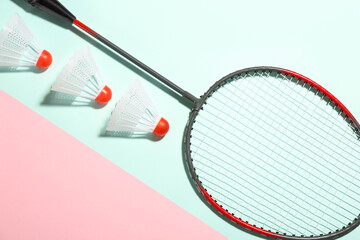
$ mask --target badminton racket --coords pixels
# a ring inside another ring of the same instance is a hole
[[[306,238],[315,240],[337,238],[349,232],[359,225],[360,201],[360,181],[359,177],[360,163],[360,126],[348,109],[328,91],[310,79],[297,73],[285,69],[270,67],[257,67],[240,70],[230,74],[218,81],[199,98],[182,89],[81,22],[56,0],[25,0],[34,6],[67,20],[107,46],[190,101],[194,104],[184,135],[185,152],[188,169],[198,190],[214,210],[224,216],[229,220],[260,234],[276,238],[297,240]]]

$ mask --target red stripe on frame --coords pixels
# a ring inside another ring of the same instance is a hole
[[[359,126],[358,122],[348,109],[333,95],[328,91],[320,85],[312,80],[302,75],[292,71],[288,70],[282,70],[283,73],[291,75],[304,81],[312,85],[318,89],[327,96],[340,107],[343,111],[355,124],[355,125]]]
[[[216,202],[215,201],[203,187],[198,185],[198,188],[210,204],[214,206],[219,212],[227,217],[234,222],[240,224],[240,225],[249,229],[255,232],[268,236],[280,239],[283,239],[284,237],[282,235],[265,230],[254,226],[238,218],[231,214],[222,207]]]

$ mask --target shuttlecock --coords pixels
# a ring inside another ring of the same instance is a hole
[[[19,67],[36,66],[40,68],[47,68],[51,65],[52,61],[52,57],[50,53],[42,48],[37,40],[25,24],[18,14],[13,15],[0,33],[0,66],[15,67]]]
[[[97,66],[94,60],[90,51],[89,47],[85,47],[80,50],[70,59],[68,63],[63,69],[56,81],[52,86],[51,90],[63,93],[72,95],[77,97],[81,97],[96,101],[100,103],[106,103],[110,100],[112,96],[112,92],[110,88],[104,83]]]
[[[165,119],[161,117],[139,81],[135,81],[135,82],[130,88],[122,97],[118,103],[113,111],[107,126],[107,131],[114,132],[142,133],[152,133],[158,136],[164,136],[168,132],[169,128],[169,123]]]

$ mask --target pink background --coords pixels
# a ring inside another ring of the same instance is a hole
[[[0,93],[0,240],[20,240],[93,239],[193,239],[225,239],[225,237],[127,173],[97,153],[2,91]]]

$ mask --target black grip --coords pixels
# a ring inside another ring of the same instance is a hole
[[[68,10],[57,0],[24,0],[33,6],[42,10],[46,12],[66,20],[72,23],[77,18]]]

